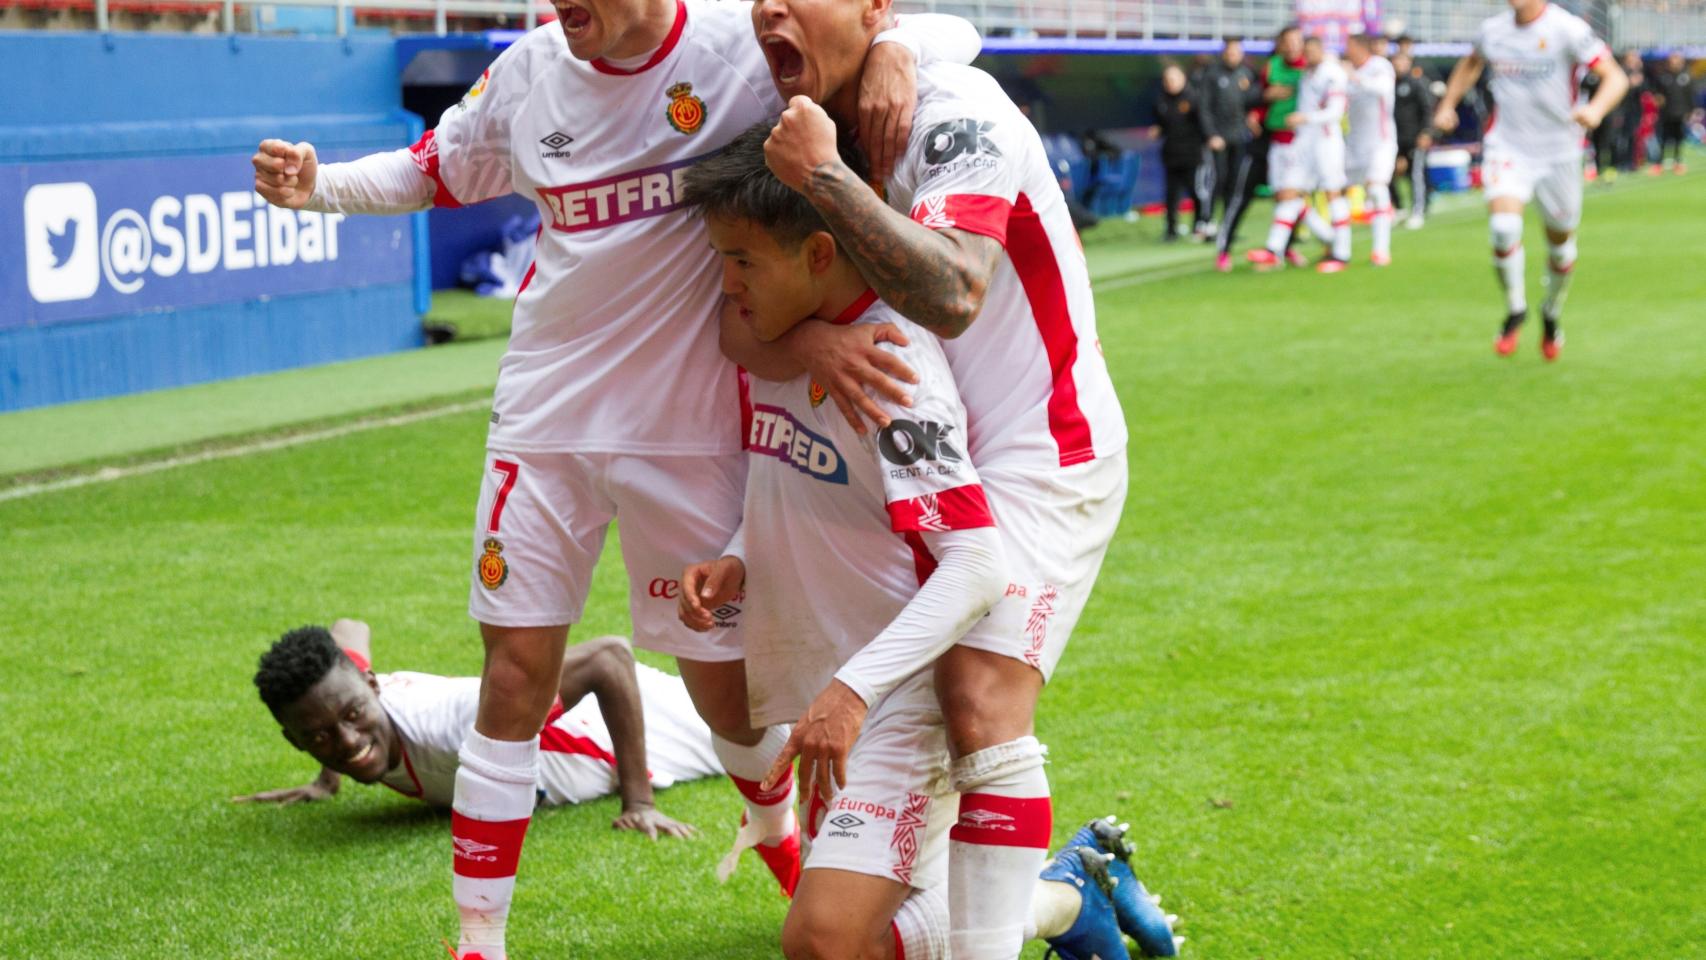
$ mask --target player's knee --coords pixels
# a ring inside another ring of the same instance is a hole
[[[871,954],[861,932],[848,923],[844,912],[833,909],[813,909],[795,900],[794,908],[790,910],[782,932],[782,951],[786,960],[862,960]]]
[[[1031,733],[1035,701],[1041,686],[1041,675],[1018,660],[982,651],[956,648],[939,661],[935,676],[935,685],[951,748],[955,755],[961,756]]]

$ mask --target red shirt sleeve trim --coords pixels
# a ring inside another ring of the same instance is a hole
[[[421,173],[433,181],[435,188],[433,203],[435,207],[448,208],[458,208],[463,206],[454,196],[443,180],[440,172],[439,155],[439,148],[435,138],[435,130],[429,130],[408,150]]]
[[[935,532],[993,527],[995,522],[980,484],[968,484],[936,493],[890,502],[887,506],[893,531],[903,533],[925,531]]]
[[[874,290],[868,287],[855,301],[829,322],[839,325],[851,324],[857,319],[877,301],[877,295]]]
[[[1006,244],[1008,224],[1014,205],[1006,199],[998,196],[979,194],[947,194],[927,198],[913,205],[910,215],[913,220],[932,230],[958,229],[987,236]]]

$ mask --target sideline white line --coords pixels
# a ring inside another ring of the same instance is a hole
[[[121,467],[108,467],[55,480],[0,489],[1,502],[158,472],[179,467],[276,450],[340,437],[370,430],[401,426],[439,417],[491,407],[490,399],[464,401],[388,417],[364,419],[330,428],[280,437]]]

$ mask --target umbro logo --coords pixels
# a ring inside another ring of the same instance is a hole
[[[1017,831],[1013,824],[1014,818],[1008,815],[985,809],[975,809],[961,814],[959,821],[959,825],[968,827],[1010,831]]]
[[[572,155],[566,148],[575,139],[561,132],[553,132],[540,139],[539,143],[548,149],[540,154],[544,158],[567,158]]]
[[[498,858],[490,853],[499,849],[496,845],[487,844],[467,838],[454,838],[455,856],[470,860],[489,862],[496,862]]]
[[[855,815],[848,813],[843,813],[829,820],[828,823],[843,830],[849,830],[855,827],[862,826],[865,821]]]

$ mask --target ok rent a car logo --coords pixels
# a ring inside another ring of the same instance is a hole
[[[135,294],[151,279],[338,260],[338,225],[344,215],[271,208],[253,191],[157,196],[142,210],[121,207],[102,216],[94,189],[84,182],[36,184],[26,192],[23,203],[27,286],[32,299],[43,304],[89,299],[105,285],[117,294]]]

